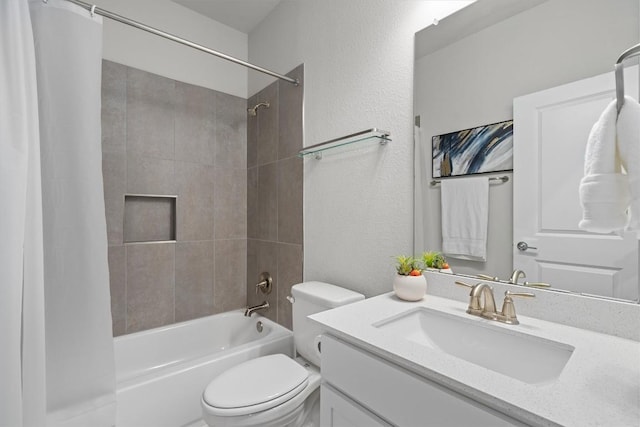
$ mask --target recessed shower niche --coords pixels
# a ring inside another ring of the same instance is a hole
[[[173,195],[152,195],[126,194],[124,197],[124,243],[138,243],[168,241],[176,241],[176,206],[177,196]]]

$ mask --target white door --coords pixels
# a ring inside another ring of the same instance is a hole
[[[607,104],[616,97],[613,72],[513,99],[514,101],[514,239],[513,250],[514,268],[525,270],[528,281],[550,283],[553,287],[582,293],[637,300],[639,295],[638,274],[638,241],[635,233],[610,234],[606,235],[585,232],[577,228],[582,215],[578,190],[583,173],[583,163],[588,133]],[[637,66],[625,70],[626,93],[638,98]],[[522,250],[526,244],[530,248]]]

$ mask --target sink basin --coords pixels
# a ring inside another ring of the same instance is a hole
[[[482,367],[530,384],[548,383],[558,378],[574,351],[574,347],[566,344],[545,339],[497,326],[477,318],[465,318],[421,307],[373,324],[373,326],[415,343],[437,350]]]

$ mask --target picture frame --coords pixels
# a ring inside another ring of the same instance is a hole
[[[513,170],[513,119],[477,127],[461,130],[432,137],[432,178],[439,178],[511,171]]]

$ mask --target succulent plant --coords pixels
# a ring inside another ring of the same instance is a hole
[[[446,262],[445,258],[440,252],[434,251],[429,251],[422,254],[422,261],[425,267],[431,268],[442,269]]]
[[[399,275],[410,275],[412,271],[416,270],[421,272],[420,261],[412,256],[399,255],[395,257],[396,261],[396,270]]]

